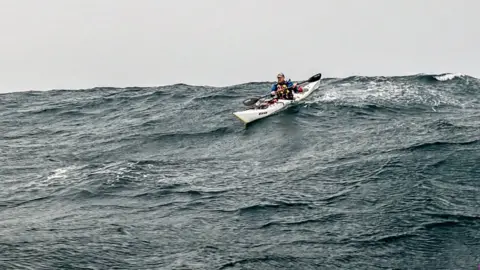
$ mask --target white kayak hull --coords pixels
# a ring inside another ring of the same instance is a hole
[[[316,90],[319,88],[320,80],[305,85],[301,85],[304,91],[299,93],[294,93],[294,99],[292,100],[279,99],[277,102],[263,109],[258,108],[254,108],[242,111],[238,111],[233,113],[237,118],[246,124],[250,123],[257,120],[270,116],[286,109],[291,106],[299,103],[312,94]]]

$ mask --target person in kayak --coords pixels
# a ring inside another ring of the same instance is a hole
[[[290,79],[286,80],[285,81],[285,77],[283,73],[279,73],[277,76],[277,83],[273,84],[271,88],[271,96],[274,97],[276,96],[279,99],[293,99],[293,94],[294,92],[298,92],[297,85],[296,83],[292,83]]]

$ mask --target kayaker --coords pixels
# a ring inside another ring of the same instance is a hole
[[[283,73],[279,73],[277,76],[277,83],[273,84],[271,88],[271,95],[272,97],[276,96],[277,98],[286,99],[293,99],[293,92],[297,90],[297,85],[296,83],[292,83],[290,79],[285,81],[285,77]]]

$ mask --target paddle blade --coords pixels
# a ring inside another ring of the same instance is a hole
[[[309,83],[317,81],[321,79],[322,75],[323,74],[319,73],[315,75],[314,75],[308,79],[308,81]]]
[[[260,98],[251,97],[253,98],[249,98],[243,101],[243,104],[246,106],[251,106],[255,104]]]

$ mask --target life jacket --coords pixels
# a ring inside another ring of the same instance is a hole
[[[275,84],[277,85],[277,95],[279,98],[286,99],[293,99],[293,93],[291,89],[288,89],[288,85],[289,81],[283,81],[285,82]]]

